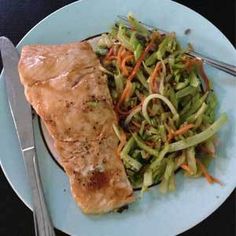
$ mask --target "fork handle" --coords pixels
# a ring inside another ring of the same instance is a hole
[[[28,178],[32,193],[33,212],[35,231],[35,235],[38,236],[55,236],[54,228],[53,227],[47,209],[46,203],[45,201],[41,183],[38,165],[34,148],[32,146],[32,148],[24,150],[23,151],[23,156]]]
[[[234,76],[236,76],[236,66],[226,63],[223,62],[215,59],[209,58],[211,57],[204,56],[204,55],[194,51],[190,51],[192,52],[186,53],[189,55],[197,58],[201,60],[205,63],[212,66],[213,67],[223,71],[230,74]]]

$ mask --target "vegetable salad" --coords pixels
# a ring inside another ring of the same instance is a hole
[[[204,70],[202,61],[187,55],[191,47],[183,49],[177,41],[175,33],[162,34],[156,30],[149,31],[133,17],[128,15],[129,26],[117,22],[108,34],[104,34],[98,42],[96,50],[102,65],[102,70],[108,75],[108,83],[119,125],[113,124],[114,130],[119,139],[119,145],[116,152],[123,162],[130,180],[134,188],[141,187],[144,192],[153,184],[160,183],[160,192],[175,191],[175,174],[178,169],[182,170],[187,177],[205,177],[209,183],[221,183],[207,171],[208,166],[216,152],[217,138],[215,134],[228,119],[225,113],[216,118],[217,97]]]

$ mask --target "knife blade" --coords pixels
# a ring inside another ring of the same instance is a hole
[[[21,84],[18,72],[19,55],[16,49],[12,43],[8,38],[4,37],[0,37],[0,48],[4,70],[3,77],[5,81],[7,92],[9,105],[19,142],[30,185],[32,192],[33,213],[34,219],[35,230],[36,236],[55,236],[54,230],[48,212],[42,188],[42,184],[40,178],[39,170],[36,157],[35,149],[31,107],[29,103],[25,99],[23,86]]]
[[[16,49],[12,43],[5,37],[1,37],[0,45],[3,64],[4,69],[3,78],[5,78],[5,81],[10,109],[16,129],[21,148],[23,150],[34,147],[34,142],[33,131],[32,118],[31,107],[24,96],[24,92],[22,84],[21,84],[17,68],[18,68],[19,55]]]

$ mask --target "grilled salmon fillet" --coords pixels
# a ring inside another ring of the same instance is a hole
[[[112,124],[117,124],[117,119],[112,106],[112,102],[107,83],[107,78],[99,69],[100,63],[88,42],[76,42],[74,43],[59,45],[33,45],[23,47],[18,67],[21,81],[24,86],[26,97],[43,121],[54,140],[55,147],[60,157],[60,162],[69,178],[73,197],[85,213],[92,214],[98,214],[111,211],[129,203],[134,200],[133,190],[129,182],[122,162],[120,158],[116,156],[116,152],[118,140],[112,128]]]

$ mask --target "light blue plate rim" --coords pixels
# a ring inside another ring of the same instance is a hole
[[[190,180],[183,180],[181,175],[177,175],[177,184],[182,182],[189,187],[180,186],[176,193],[169,194],[161,198],[154,187],[142,200],[139,200],[137,204],[132,205],[130,210],[121,217],[114,214],[110,214],[99,218],[89,217],[82,215],[70,196],[68,186],[68,182],[64,174],[55,164],[52,160],[47,159],[47,155],[41,139],[37,124],[37,120],[34,120],[40,168],[44,185],[46,196],[55,226],[65,232],[74,235],[109,235],[112,231],[114,235],[119,235],[114,231],[119,225],[122,235],[129,235],[132,233],[135,235],[153,234],[155,232],[152,227],[156,224],[156,220],[162,223],[166,223],[166,214],[174,214],[168,209],[173,208],[173,203],[180,203],[184,198],[182,190],[193,199],[199,200],[197,194],[193,191],[199,187],[203,188],[204,200],[212,200],[213,203],[206,205],[207,204],[197,202],[199,211],[195,214],[185,214],[190,209],[195,208],[190,204],[183,212],[187,217],[184,218],[185,222],[172,222],[171,227],[158,227],[160,230],[159,235],[176,235],[192,227],[203,220],[221,205],[234,189],[236,185],[236,178],[233,174],[232,167],[236,167],[236,162],[234,156],[229,155],[235,153],[236,142],[235,137],[235,132],[226,128],[219,134],[222,139],[222,144],[219,148],[219,159],[211,169],[226,182],[225,188],[213,185],[211,190],[206,189],[206,184],[202,179],[194,181]],[[125,2],[121,0],[100,0],[98,10],[111,8],[113,2],[114,13],[119,12],[125,14],[130,10],[135,13],[148,23],[159,22],[160,28],[171,29],[175,30],[180,41],[184,44],[188,41],[193,42],[196,49],[210,56],[214,56],[217,59],[223,59],[230,63],[236,64],[236,52],[234,48],[225,36],[212,24],[197,13],[182,5],[168,0],[160,1],[152,0],[145,4],[145,0],[138,0],[135,7],[131,0]],[[88,31],[78,24],[78,28],[83,28],[84,32],[77,34],[73,25],[70,33],[66,36],[68,32],[51,27],[58,24],[54,20],[60,20],[59,16],[64,16],[64,21],[67,17],[73,19],[73,9],[75,8],[79,11],[81,15],[91,16],[94,10],[93,6],[97,3],[95,0],[84,0],[72,3],[54,12],[45,18],[29,31],[18,44],[18,48],[27,43],[57,43],[70,41],[85,38],[93,32],[95,34],[106,28],[112,21],[109,24],[101,22],[102,27],[87,26]],[[13,173],[12,169],[16,169],[15,164],[17,164],[19,169],[23,169],[23,163],[15,158],[11,159],[5,157],[6,149],[6,142],[0,141],[0,145],[2,152],[0,161],[3,171],[12,187],[23,202],[31,209],[31,201],[25,175],[20,170],[18,174]],[[230,117],[230,126],[235,127],[233,123],[235,119],[235,111],[230,108],[229,102],[235,91],[236,85],[233,77],[224,74],[207,67],[207,72],[211,77],[219,79],[215,82],[216,90],[222,102],[220,105],[219,112],[226,110]],[[7,105],[3,82],[1,80],[0,88],[3,92],[0,100],[3,105],[0,111],[6,113],[0,117],[0,123],[7,126],[3,129],[4,136],[15,146],[9,154],[13,156],[17,154],[19,159],[20,154],[18,148],[13,125],[10,121],[10,115]],[[193,31],[189,37],[183,35],[185,24],[180,20],[163,22],[164,15],[170,15],[167,19],[171,19],[171,15],[167,10],[175,10],[176,17],[180,16],[187,19],[191,19],[194,23],[188,22],[192,27]],[[136,226],[140,231],[130,229],[127,232],[127,224],[124,224],[125,217],[128,223],[134,222],[130,219],[134,218],[139,221]],[[53,181],[55,176],[59,178],[61,182],[60,186],[62,190],[66,189],[66,194],[56,188],[51,189]],[[104,13],[105,16],[96,13],[99,17],[94,16],[96,20],[103,20],[112,19],[111,15]],[[162,15],[157,17],[151,14],[154,10],[150,8],[150,3],[163,9],[156,9],[157,14]],[[69,201],[69,204],[65,204],[69,209],[61,207],[60,212],[55,208],[65,200]],[[212,35],[201,38],[202,42],[200,44],[199,35],[200,29]],[[86,228],[76,224],[77,219],[86,224],[87,227],[94,227],[94,230],[86,230]],[[163,218],[155,212],[167,209],[161,204],[169,204],[167,211],[162,213]],[[227,145],[223,145],[228,137],[232,138],[231,142],[232,148]],[[160,204],[159,208],[154,210],[148,209],[151,201],[151,206]],[[145,217],[150,216],[150,211],[153,217],[150,224]],[[90,8],[90,12],[86,14],[82,12],[81,7],[85,10]],[[51,183],[49,180],[51,170],[54,175]],[[42,32],[49,34],[48,38],[42,36]],[[225,174],[223,167],[230,171],[230,173]],[[53,199],[57,193],[61,194],[57,199]],[[107,230],[100,224],[108,224]],[[147,224],[142,227],[138,226],[143,222]],[[217,200],[213,200],[213,195],[218,196]],[[231,177],[230,182],[227,182],[227,177]],[[205,191],[209,191],[209,196],[206,196]],[[78,218],[70,220],[74,215]],[[70,27],[67,23],[60,22],[63,24]],[[206,42],[211,44],[206,47]],[[137,5],[144,9],[138,9]],[[50,34],[50,30],[56,34]],[[56,38],[59,34],[62,38]],[[9,124],[5,125],[7,119]],[[137,214],[136,208],[140,210]],[[195,23],[200,23],[197,27]],[[223,91],[221,88],[223,81]],[[52,169],[48,169],[47,164]],[[148,10],[149,14],[144,12]],[[227,154],[227,157],[221,157]],[[72,16],[68,15],[71,12]]]

